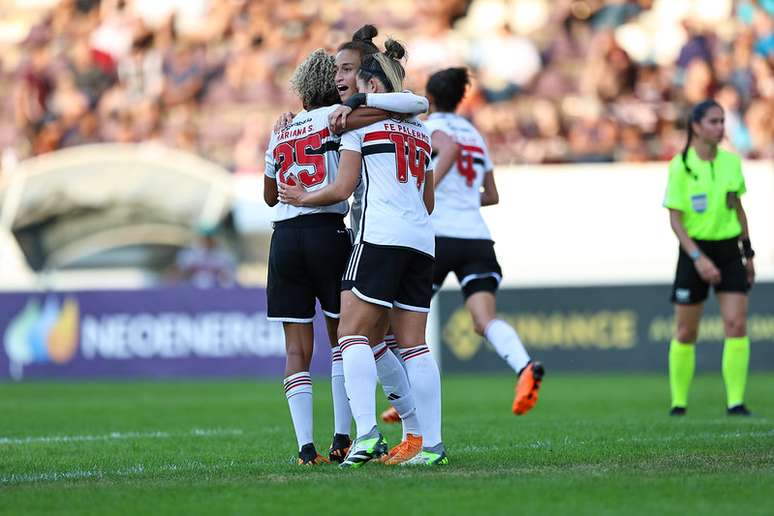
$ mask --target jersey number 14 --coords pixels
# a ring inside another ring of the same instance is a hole
[[[396,168],[397,178],[399,182],[404,183],[408,182],[408,177],[409,173],[416,178],[416,185],[419,190],[425,179],[425,156],[418,147],[420,146],[415,138],[398,133],[390,133],[389,138],[395,146],[396,160]]]

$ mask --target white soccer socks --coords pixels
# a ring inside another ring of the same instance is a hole
[[[423,448],[429,448],[441,443],[441,389],[440,374],[436,363],[426,345],[422,344],[418,346],[400,350],[405,365],[414,398],[421,427],[423,440]]]
[[[331,348],[332,356],[331,375],[332,395],[334,414],[334,434],[350,435],[352,415],[346,391],[342,356],[339,345]]]
[[[505,322],[499,319],[495,319],[489,323],[484,332],[485,336],[493,346],[500,357],[504,359],[513,370],[518,374],[529,362],[530,358],[517,333],[512,327]]]
[[[292,420],[297,440],[299,451],[303,445],[313,442],[313,406],[312,383],[311,377],[309,371],[304,371],[286,377],[283,381],[283,386],[290,410]]]
[[[351,411],[356,425],[357,439],[367,434],[376,426],[375,405],[375,392],[377,380],[377,371],[374,356],[369,345],[367,337],[358,335],[349,335],[340,338],[338,341],[342,356],[346,392],[349,399]]]
[[[393,334],[389,334],[384,337],[384,342],[392,353],[394,354],[399,361],[402,367],[405,369],[405,365],[403,361],[397,341]]]
[[[407,374],[399,359],[391,352],[386,343],[383,342],[373,348],[373,352],[379,381],[381,382],[385,395],[398,412],[403,423],[403,434],[410,433],[416,435],[422,435],[416,412],[415,401],[412,395]]]

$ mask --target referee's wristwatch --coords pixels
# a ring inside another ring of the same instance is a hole
[[[701,252],[698,248],[693,251],[689,253],[689,257],[695,262],[701,257]]]

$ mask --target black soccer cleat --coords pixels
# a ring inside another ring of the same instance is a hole
[[[740,404],[735,406],[727,408],[727,415],[732,416],[751,416],[752,414],[746,407],[744,404]]]
[[[329,449],[329,458],[331,462],[341,463],[345,458],[351,446],[352,442],[349,435],[336,433],[333,437],[331,445]]]
[[[670,416],[682,416],[686,415],[686,408],[684,407],[675,406],[674,408],[673,406],[669,413]]]
[[[318,454],[313,443],[308,443],[302,446],[299,452],[298,461],[297,460],[298,465],[303,465],[307,466],[324,464],[329,463],[328,459]]]

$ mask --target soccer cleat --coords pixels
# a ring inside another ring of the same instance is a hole
[[[686,415],[686,408],[684,407],[675,406],[674,408],[673,406],[669,413],[670,416],[682,416]]]
[[[339,467],[344,468],[358,468],[373,459],[378,459],[388,452],[387,442],[375,426],[369,433],[353,442],[347,455]]]
[[[351,446],[351,440],[349,436],[345,434],[340,434],[336,433],[333,437],[331,445],[329,449],[329,460],[332,462],[341,463],[345,458]]]
[[[386,410],[382,412],[381,417],[382,421],[389,424],[393,424],[400,423],[401,419],[399,413],[394,407],[391,407]]]
[[[307,466],[325,464],[329,464],[330,461],[317,453],[313,443],[309,443],[304,445],[303,445],[299,453],[298,462],[297,460],[298,465],[305,465]]]
[[[727,408],[727,415],[732,416],[751,416],[752,414],[746,407],[744,404],[740,404],[735,406]]]
[[[543,377],[545,373],[543,365],[539,362],[534,362],[530,361],[524,369],[520,372],[515,390],[516,392],[512,407],[512,412],[517,415],[524,415],[534,407],[538,400],[538,392],[541,386]]]
[[[408,461],[401,463],[401,465],[408,466],[440,466],[449,464],[449,460],[445,452],[444,445],[440,444],[430,449],[424,449]]]
[[[396,446],[392,448],[386,456],[382,457],[382,462],[387,466],[401,464],[411,459],[422,451],[422,437],[409,433],[408,433],[405,440]]]

